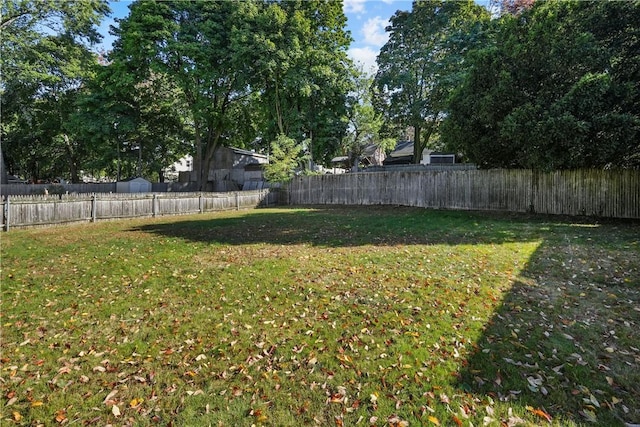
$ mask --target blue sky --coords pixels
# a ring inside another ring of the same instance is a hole
[[[361,65],[364,71],[372,71],[375,66],[375,59],[380,49],[387,41],[387,35],[385,29],[389,24],[389,20],[397,10],[411,10],[412,0],[343,0],[343,8],[348,20],[347,27],[354,39],[348,51],[350,57],[357,63]],[[128,15],[130,1],[110,1],[112,12],[111,16],[104,21],[100,28],[101,33],[105,36],[103,46],[104,50],[109,50],[113,39],[108,33],[109,26],[114,24],[114,18],[122,18]]]
[[[388,36],[384,29],[389,25],[389,20],[397,10],[411,10],[412,0],[343,0],[343,7],[347,20],[348,29],[354,39],[349,50],[349,56],[364,68],[362,69],[368,72],[375,68],[375,60],[381,47],[386,43]]]

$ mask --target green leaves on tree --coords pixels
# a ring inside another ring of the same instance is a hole
[[[419,163],[424,148],[431,135],[437,132],[441,121],[446,116],[447,102],[452,90],[459,81],[464,64],[464,54],[477,42],[475,35],[483,22],[488,20],[488,11],[470,1],[452,1],[430,0],[414,2],[411,12],[399,11],[391,18],[389,39],[382,49],[377,60],[379,69],[375,77],[375,104],[378,111],[384,114],[386,127],[406,128],[411,126],[414,131],[414,162]]]
[[[303,147],[293,139],[281,134],[270,144],[271,150],[269,160],[269,164],[265,165],[264,171],[265,177],[269,182],[276,183],[285,183],[290,181],[293,177],[296,170],[304,159],[301,155]]]
[[[547,170],[592,167],[632,167],[640,164],[640,146],[637,142],[640,131],[640,92],[638,84],[640,2],[572,2],[536,2],[531,9],[525,10],[516,16],[506,15],[496,22],[490,42],[472,54],[470,71],[453,97],[442,137],[450,147],[464,153],[469,160],[483,167],[528,168]]]

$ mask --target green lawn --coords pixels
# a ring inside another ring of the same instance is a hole
[[[639,223],[459,212],[390,207],[270,209],[13,231],[1,235],[1,425],[172,425],[177,426],[332,425],[545,425],[571,425],[640,423],[640,227]]]

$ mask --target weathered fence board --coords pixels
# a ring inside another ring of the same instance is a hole
[[[546,173],[528,170],[498,170],[411,171],[361,173],[297,177],[287,186],[289,204],[402,205],[444,209],[488,210],[568,215],[584,215],[617,218],[640,218],[640,170],[575,170]]]
[[[71,222],[83,222],[116,219],[197,213],[226,210],[251,208],[278,204],[279,195],[277,190],[264,189],[252,191],[221,193],[144,193],[63,195],[13,196],[2,196],[2,211],[3,227],[6,231],[13,227],[43,226]]]

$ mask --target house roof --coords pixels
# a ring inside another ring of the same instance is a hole
[[[412,155],[408,156],[401,156],[395,157],[389,156],[385,159],[383,163],[384,165],[403,164],[411,164],[413,159]]]
[[[241,155],[250,156],[258,158],[268,159],[268,155],[255,152],[234,147],[228,147],[228,150],[229,149],[235,153]]]
[[[370,143],[363,147],[362,152],[360,158],[368,158],[376,155],[376,153],[379,148],[376,144]],[[339,156],[332,158],[331,163],[337,163],[347,162],[350,160],[349,156]]]
[[[398,157],[413,156],[413,141],[399,141],[393,151],[388,155],[395,158]]]
[[[346,162],[350,159],[349,158],[348,156],[340,156],[332,158],[331,162],[333,163],[337,163]]]
[[[119,181],[122,182],[140,182],[151,183],[151,182],[141,177],[134,177],[126,179]]]

